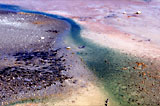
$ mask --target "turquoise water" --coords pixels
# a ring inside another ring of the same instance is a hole
[[[146,64],[150,64],[147,62],[145,62],[139,58],[125,54],[121,53],[118,51],[109,48],[103,47],[97,44],[96,44],[89,40],[81,37],[80,35],[80,31],[83,30],[79,25],[72,20],[68,18],[63,17],[56,15],[49,14],[41,12],[27,10],[21,8],[17,6],[7,5],[8,6],[2,5],[0,5],[0,8],[7,8],[7,10],[10,10],[18,12],[23,12],[39,14],[45,15],[54,18],[58,19],[63,20],[69,23],[71,26],[70,34],[67,36],[65,36],[66,40],[71,41],[67,43],[73,43],[70,45],[75,45],[75,47],[84,46],[86,47],[81,50],[77,50],[77,55],[78,55],[83,58],[84,62],[86,63],[90,70],[92,70],[94,74],[98,77],[99,81],[103,83],[104,86],[106,91],[110,94],[112,98],[109,98],[109,100],[112,99],[116,100],[120,106],[135,106],[139,105],[144,106],[157,106],[159,102],[158,101],[157,95],[156,92],[148,92],[151,93],[149,94],[145,93],[143,89],[145,89],[151,90],[151,88],[147,88],[148,85],[146,84],[141,84],[141,82],[146,80],[149,82],[157,84],[160,83],[153,79],[151,79],[142,75],[143,72],[150,71],[147,69],[140,69],[142,70],[134,69],[135,65],[136,67],[136,62],[143,62]],[[155,94],[157,96],[156,97],[152,96],[151,94]]]

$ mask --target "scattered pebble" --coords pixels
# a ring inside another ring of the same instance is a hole
[[[105,104],[105,106],[108,106],[108,103],[109,99],[106,99]]]
[[[67,50],[68,48],[68,50],[72,48],[70,47],[66,47]]]
[[[49,32],[56,33],[61,32],[57,30],[48,30],[45,32]]]
[[[138,11],[134,14],[141,14],[143,12],[140,11]]]
[[[70,70],[69,69],[65,64],[64,56],[59,57],[58,55],[57,57],[57,52],[60,50],[49,50],[51,51],[43,52],[45,51],[26,52],[19,52],[13,55],[15,57],[16,61],[16,62],[20,62],[19,66],[7,66],[0,70],[0,103],[7,100],[9,97],[10,99],[10,95],[15,95],[22,91],[26,93],[29,91],[35,91],[40,90],[44,88],[48,87],[54,84],[55,86],[56,82],[60,82],[62,85],[64,81],[72,78],[66,73]]]
[[[75,103],[74,99],[72,102],[73,103]]]
[[[117,18],[117,15],[115,14],[110,14],[110,15],[103,17],[106,18]]]
[[[77,48],[81,49],[86,47],[85,46],[80,46]]]
[[[46,39],[44,38],[46,37],[41,37],[42,40]]]
[[[124,10],[123,14],[127,14],[126,10],[125,12]]]

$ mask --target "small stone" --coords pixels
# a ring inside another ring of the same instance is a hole
[[[125,12],[124,10],[123,14],[127,14],[126,10]]]
[[[106,99],[105,104],[105,106],[108,106],[108,103],[109,99]]]
[[[77,48],[81,49],[85,48],[85,46],[80,46]]]
[[[122,70],[127,70],[129,68],[123,67]]]
[[[75,103],[74,99],[72,102],[73,103]]]
[[[41,37],[42,40],[46,39],[44,38],[46,37]]]
[[[140,11],[138,11],[134,14],[141,14],[143,12]]]
[[[67,50],[68,48],[68,50],[72,48],[70,47],[66,47]]]

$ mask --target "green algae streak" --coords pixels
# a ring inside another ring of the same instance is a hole
[[[105,89],[110,95],[111,99],[118,102],[119,106],[145,106],[150,105],[155,106],[159,105],[159,98],[158,94],[159,90],[158,84],[160,83],[158,79],[148,76],[151,75],[156,76],[156,75],[158,71],[155,67],[151,61],[152,60],[148,60],[131,55],[123,53],[120,52],[120,51],[105,47],[99,45],[89,40],[82,37],[81,37],[80,33],[78,34],[76,33],[77,29],[74,28],[71,33],[70,36],[66,36],[69,42],[72,43],[78,47],[81,46],[85,46],[85,48],[78,51],[77,53],[83,60],[89,68],[98,77],[100,82],[104,85]],[[154,91],[153,92],[152,87],[155,87]],[[149,73],[151,74],[146,74]]]

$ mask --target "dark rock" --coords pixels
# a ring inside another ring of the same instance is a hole
[[[46,32],[58,33],[60,31],[56,30],[47,30]]]
[[[115,14],[110,14],[110,15],[103,17],[106,18],[117,18],[117,15]]]
[[[105,104],[105,106],[108,106],[108,103],[109,99],[106,99]]]
[[[68,76],[67,72],[68,68],[65,65],[65,61],[64,56],[57,56],[57,52],[61,49],[57,50],[53,50],[42,52],[43,51],[35,52],[20,52],[13,55],[16,59],[16,61],[23,63],[18,66],[15,66],[5,67],[1,70],[0,71],[0,86],[1,84],[0,89],[3,92],[0,92],[0,102],[6,100],[12,95],[17,94],[22,91],[24,92],[40,90],[47,87],[52,85],[52,84],[56,85],[56,82],[61,82],[59,83],[63,84],[64,80],[70,79],[72,78]],[[64,73],[64,70],[66,74],[62,74]]]
[[[77,48],[81,49],[85,48],[85,46],[80,46]]]

